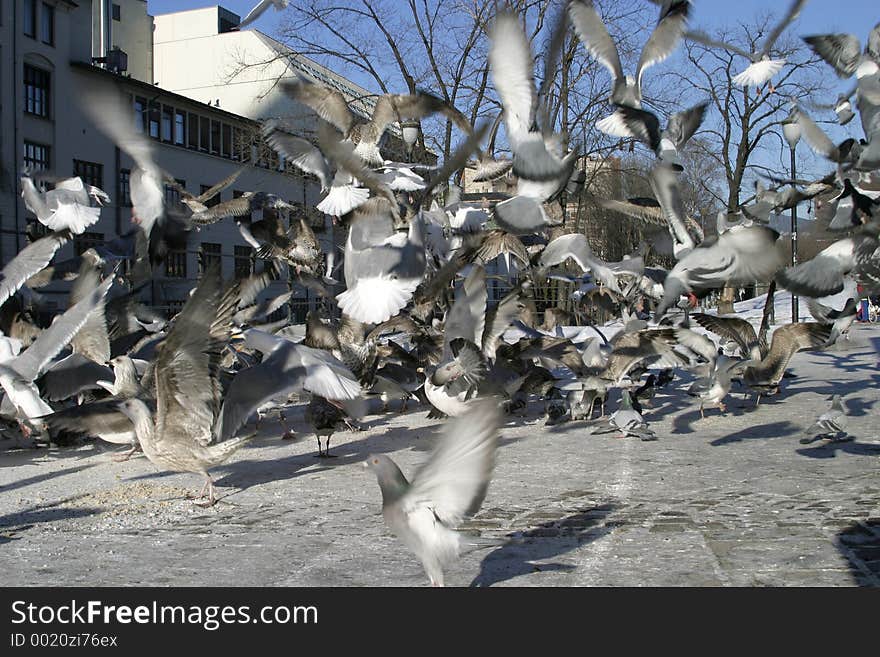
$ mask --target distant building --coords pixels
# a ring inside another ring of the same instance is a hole
[[[259,97],[271,72],[263,71],[247,84],[230,84],[217,76],[215,88],[206,83],[201,94],[179,84],[181,75],[214,75],[235,65],[232,42],[254,50],[275,41],[255,31],[231,32],[240,19],[221,7],[150,17],[145,0],[106,1],[19,0],[0,3],[0,163],[0,267],[45,229],[25,207],[20,195],[19,175],[24,166],[64,175],[76,175],[106,191],[113,201],[102,209],[100,221],[59,251],[57,258],[62,261],[130,229],[129,175],[134,163],[95,127],[76,102],[86,90],[113,89],[131,101],[131,122],[154,141],[157,162],[187,190],[196,195],[240,168],[240,178],[217,198],[218,202],[257,188],[298,204],[329,250],[334,242],[330,220],[313,209],[321,195],[317,181],[300,173],[261,142],[258,120],[285,110],[282,95]],[[183,303],[206,262],[220,261],[224,277],[243,276],[254,269],[253,251],[229,220],[192,231],[186,251],[169,255],[164,266],[154,270],[154,282],[147,294],[150,301],[173,312]],[[300,58],[297,72],[365,96],[367,92],[325,69]],[[53,284],[40,290],[57,309],[67,306],[67,284]],[[287,289],[287,271],[266,293],[274,295]],[[305,289],[298,289],[299,317],[311,302]],[[294,116],[291,127],[307,135],[311,126]],[[166,190],[168,203],[179,201],[179,193],[170,185]],[[174,39],[186,36],[192,43],[185,49]],[[364,111],[371,108],[370,99],[363,100]]]

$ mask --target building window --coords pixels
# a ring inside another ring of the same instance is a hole
[[[81,256],[86,250],[102,245],[104,242],[104,234],[95,232],[84,232],[74,237],[74,251],[77,256]]]
[[[253,273],[253,248],[248,246],[242,246],[236,245],[234,248],[234,274],[236,279],[242,279],[248,277]]]
[[[24,141],[23,148],[24,153],[23,162],[24,167],[34,171],[48,170],[50,167],[50,150],[49,146],[27,141]]]
[[[112,16],[112,20],[121,21],[121,9],[120,5],[116,4],[112,4],[111,11]]]
[[[185,304],[185,300],[167,300],[167,306],[168,310],[167,313],[167,318],[171,319],[180,312]]]
[[[84,183],[102,189],[103,187],[103,164],[95,163],[74,159],[74,176],[80,177]]]
[[[150,101],[149,106],[149,137],[159,140],[160,136],[160,106],[158,102],[154,101]]]
[[[50,118],[50,85],[51,73],[25,64],[24,69],[25,101],[25,105],[24,109],[26,113],[46,118]]]
[[[175,114],[174,133],[174,143],[181,146],[185,145],[186,129],[186,113],[178,109]]]
[[[218,205],[221,201],[221,197],[219,191],[209,199],[203,202],[206,207],[212,207]],[[211,186],[202,184],[200,187],[200,195],[204,194],[205,192],[209,190]]]
[[[222,247],[220,243],[209,243],[203,242],[200,247],[199,260],[199,272],[201,276],[210,266],[216,266],[220,270],[221,265]]]
[[[199,117],[199,138],[200,136],[199,149],[202,151],[208,151],[210,142],[210,120],[205,117]]]
[[[174,108],[166,106],[162,106],[161,127],[161,139],[166,142],[172,142],[172,133],[174,122]]]
[[[147,124],[147,103],[146,98],[136,97],[134,101],[135,121],[135,127],[138,132],[142,133],[146,132]]]
[[[210,152],[213,154],[219,154],[221,143],[221,126],[220,122],[212,120],[211,123],[211,141]]]
[[[42,42],[47,45],[54,46],[55,28],[55,7],[46,3],[42,3],[40,26],[40,37]]]
[[[227,124],[223,124],[222,129],[222,146],[221,153],[223,157],[230,158],[232,154],[232,127]]]
[[[37,10],[37,4],[36,0],[24,0],[23,33],[32,38],[36,38]]]
[[[131,173],[129,169],[121,169],[119,175],[119,205],[125,207],[132,207],[130,192],[130,177]]]
[[[188,140],[187,144],[190,149],[199,149],[199,119],[198,115],[190,113],[188,119]]]
[[[232,128],[232,160],[241,160],[241,147],[238,142],[241,138],[241,134],[238,130],[238,128]]]
[[[186,278],[187,274],[187,254],[185,249],[177,249],[173,250],[169,250],[166,256],[165,267],[165,273],[167,278]]]

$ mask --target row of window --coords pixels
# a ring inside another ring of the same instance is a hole
[[[243,279],[253,274],[254,270],[255,252],[251,246],[234,245],[234,275],[236,279]],[[169,278],[186,278],[188,274],[187,261],[187,252],[183,250],[172,250],[167,254],[165,264],[165,275]],[[222,245],[218,243],[212,243],[202,242],[198,254],[198,266],[200,275],[211,265],[220,265],[222,258]]]
[[[36,0],[23,0],[24,11],[23,12],[23,31],[26,36],[36,39],[39,38],[43,43],[51,46],[55,45],[55,7],[45,2],[39,2]]]
[[[154,139],[235,160],[242,160],[240,130],[229,124],[152,100],[135,95],[133,103],[136,129]]]
[[[133,106],[135,126],[138,131],[156,140],[237,161],[249,161],[255,166],[277,170],[285,170],[297,176],[303,176],[299,170],[283,160],[277,153],[259,140],[258,133],[212,118],[139,96],[133,96]]]

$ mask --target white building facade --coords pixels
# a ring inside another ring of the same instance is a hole
[[[225,201],[247,191],[262,190],[299,205],[328,248],[333,248],[331,221],[309,210],[321,199],[318,181],[302,175],[261,144],[258,119],[273,115],[252,109],[265,101],[259,91],[269,78],[256,79],[242,85],[222,85],[197,94],[191,89],[174,90],[179,81],[169,57],[177,57],[176,72],[219,70],[236,60],[209,38],[194,38],[213,25],[213,37],[228,37],[245,44],[272,41],[255,31],[229,32],[238,22],[238,16],[219,7],[155,17],[148,15],[144,0],[95,1],[9,0],[0,3],[0,163],[0,265],[5,264],[41,230],[21,199],[19,176],[24,165],[65,176],[74,174],[106,191],[113,201],[102,209],[100,221],[61,250],[56,258],[61,261],[132,229],[128,181],[133,162],[95,127],[77,102],[82,90],[114,89],[130,102],[132,123],[155,141],[156,162],[195,195],[241,168],[240,177],[217,199]],[[242,276],[254,269],[253,254],[233,221],[227,220],[191,232],[186,252],[170,253],[164,265],[154,269],[154,283],[144,298],[173,312],[182,304],[206,263],[220,261],[224,277]],[[160,37],[172,27],[178,35],[188,25],[193,49],[170,51]],[[55,284],[40,290],[57,309],[67,305],[67,285]],[[288,289],[288,275],[285,271],[265,294],[275,295]],[[307,290],[299,289],[299,316],[309,304]],[[167,200],[177,202],[178,192],[168,186]]]

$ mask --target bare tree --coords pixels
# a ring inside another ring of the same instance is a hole
[[[706,159],[715,161],[723,169],[726,190],[714,190],[728,212],[735,212],[739,207],[744,183],[752,170],[769,169],[761,161],[768,162],[773,151],[780,152],[783,145],[779,126],[789,113],[792,100],[800,100],[812,96],[824,87],[817,61],[799,41],[784,38],[778,40],[770,56],[785,59],[787,64],[775,80],[759,88],[742,87],[733,83],[733,77],[750,63],[742,55],[688,41],[684,49],[687,65],[670,75],[678,79],[685,92],[707,99],[713,111],[709,113],[699,141],[694,141]],[[766,15],[756,20],[720,30],[715,36],[748,52],[757,51],[775,22],[773,16]],[[733,312],[734,289],[724,288],[718,312]]]

